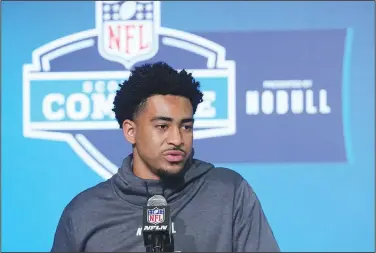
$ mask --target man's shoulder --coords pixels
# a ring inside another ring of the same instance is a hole
[[[73,216],[78,213],[82,213],[88,210],[94,210],[99,207],[103,205],[103,201],[105,201],[114,198],[113,190],[111,183],[111,179],[104,181],[97,184],[80,192],[69,202],[65,208],[65,213]]]
[[[212,163],[213,168],[206,174],[205,180],[213,182],[218,182],[222,183],[222,182],[229,186],[233,186],[235,187],[239,186],[242,181],[244,180],[243,176],[239,173],[230,168],[221,166],[216,166]],[[195,160],[202,163],[209,163],[198,159]]]

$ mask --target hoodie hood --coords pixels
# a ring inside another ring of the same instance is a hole
[[[112,177],[112,184],[117,195],[124,200],[136,206],[146,206],[148,199],[154,195],[160,195],[164,196],[168,203],[172,203],[184,196],[190,191],[194,192],[200,188],[200,186],[203,182],[202,177],[209,171],[214,168],[214,164],[207,163],[193,158],[193,151],[191,157],[187,162],[183,172],[180,176],[168,181],[160,180],[150,180],[137,177],[133,172],[133,154],[131,154],[123,160],[121,168],[119,168],[118,173]]]

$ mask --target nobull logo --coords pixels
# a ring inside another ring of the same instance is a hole
[[[119,84],[128,78],[132,67],[148,62],[165,61],[177,69],[187,69],[201,84],[204,100],[197,109],[194,134],[195,152],[200,158],[214,162],[269,163],[283,163],[346,162],[351,158],[348,116],[348,58],[351,52],[352,31],[344,29],[324,31],[292,31],[191,33],[161,26],[161,5],[159,1],[96,1],[93,16],[95,28],[66,36],[50,42],[33,51],[31,63],[23,67],[23,132],[25,137],[66,142],[89,167],[105,179],[116,173],[125,153],[131,152],[131,147],[125,142],[112,110],[112,103]]]

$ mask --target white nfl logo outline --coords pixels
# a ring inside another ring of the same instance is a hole
[[[96,29],[98,30],[98,35],[97,46],[99,54],[105,59],[123,64],[125,68],[129,69],[135,64],[142,61],[147,60],[155,56],[159,50],[159,36],[158,31],[161,25],[161,20],[160,1],[96,1],[95,8]],[[110,49],[114,42],[119,48],[117,49]],[[110,33],[118,38],[110,38]],[[127,53],[120,52],[125,50]]]

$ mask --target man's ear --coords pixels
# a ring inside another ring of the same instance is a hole
[[[128,142],[129,142],[133,145],[135,144],[136,128],[135,122],[130,120],[125,120],[122,125],[123,133]]]

